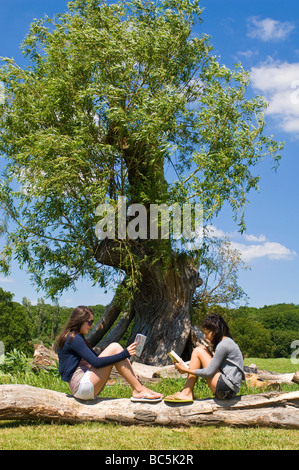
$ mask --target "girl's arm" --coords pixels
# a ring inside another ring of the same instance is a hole
[[[181,362],[176,364],[175,365],[176,369],[183,373],[187,373],[195,376],[206,377],[204,378],[212,377],[220,368],[220,366],[228,353],[228,349],[226,345],[220,342],[216,348],[215,353],[208,366],[204,368],[200,369],[186,369]]]
[[[106,367],[120,361],[130,357],[130,352],[126,349],[119,353],[111,356],[107,356],[99,357],[91,350],[88,347],[81,336],[77,334],[71,341],[70,345],[73,351],[75,352],[81,357],[86,360],[89,364],[96,368]]]

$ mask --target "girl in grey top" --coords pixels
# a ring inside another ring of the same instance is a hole
[[[221,399],[231,399],[238,393],[242,382],[245,378],[243,367],[243,358],[239,347],[230,336],[229,329],[223,318],[217,314],[211,314],[203,323],[202,328],[206,340],[211,344],[214,354],[213,356],[205,346],[199,346],[193,350],[190,362],[189,368],[185,367],[182,362],[175,364],[175,366],[179,372],[189,374],[183,390],[173,395],[167,396],[164,400],[168,402],[193,402],[193,389],[198,377],[204,377],[216,398]]]

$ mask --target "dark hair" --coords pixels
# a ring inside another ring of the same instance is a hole
[[[84,306],[78,306],[73,310],[69,319],[66,325],[61,333],[56,340],[55,349],[62,348],[64,344],[67,337],[69,336],[69,341],[77,334],[79,334],[81,327],[90,317],[94,315],[92,310],[88,307]],[[88,345],[87,341],[83,338],[87,345]]]
[[[221,315],[217,314],[210,314],[204,321],[202,325],[202,328],[210,331],[213,333],[213,337],[211,342],[214,350],[219,342],[221,341],[223,336],[226,336],[231,337],[230,333],[229,332],[229,328],[227,324]]]

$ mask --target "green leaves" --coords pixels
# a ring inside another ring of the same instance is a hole
[[[219,212],[226,201],[230,204],[241,229],[245,229],[244,212],[248,190],[257,189],[258,177],[251,169],[266,155],[271,155],[276,166],[282,146],[263,134],[265,105],[261,98],[247,100],[248,74],[238,65],[233,71],[218,63],[206,35],[194,36],[192,28],[200,19],[200,1],[162,0],[158,2],[144,2],[140,0],[121,1],[114,4],[96,0],[77,0],[69,3],[69,11],[53,19],[46,17],[33,23],[22,47],[30,65],[24,70],[11,59],[5,59],[0,72],[0,79],[5,85],[5,103],[0,105],[0,151],[7,161],[0,196],[7,232],[7,246],[3,252],[3,259],[9,259],[8,244],[13,246],[18,260],[27,266],[38,285],[53,293],[74,284],[80,275],[88,276],[104,285],[107,280],[107,271],[99,276],[96,258],[99,242],[95,236],[95,208],[106,200],[117,201],[118,196],[127,196],[129,203],[154,204],[197,201],[203,204],[205,221]],[[13,229],[7,225],[8,220],[13,222]]]

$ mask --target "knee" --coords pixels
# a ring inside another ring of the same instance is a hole
[[[123,351],[123,349],[122,347],[119,343],[115,342],[114,342],[109,345],[109,349],[110,348],[112,354],[117,354]]]
[[[192,355],[194,355],[198,357],[199,356],[205,351],[206,351],[206,349],[204,345],[200,345],[195,348],[194,349],[192,353]]]

